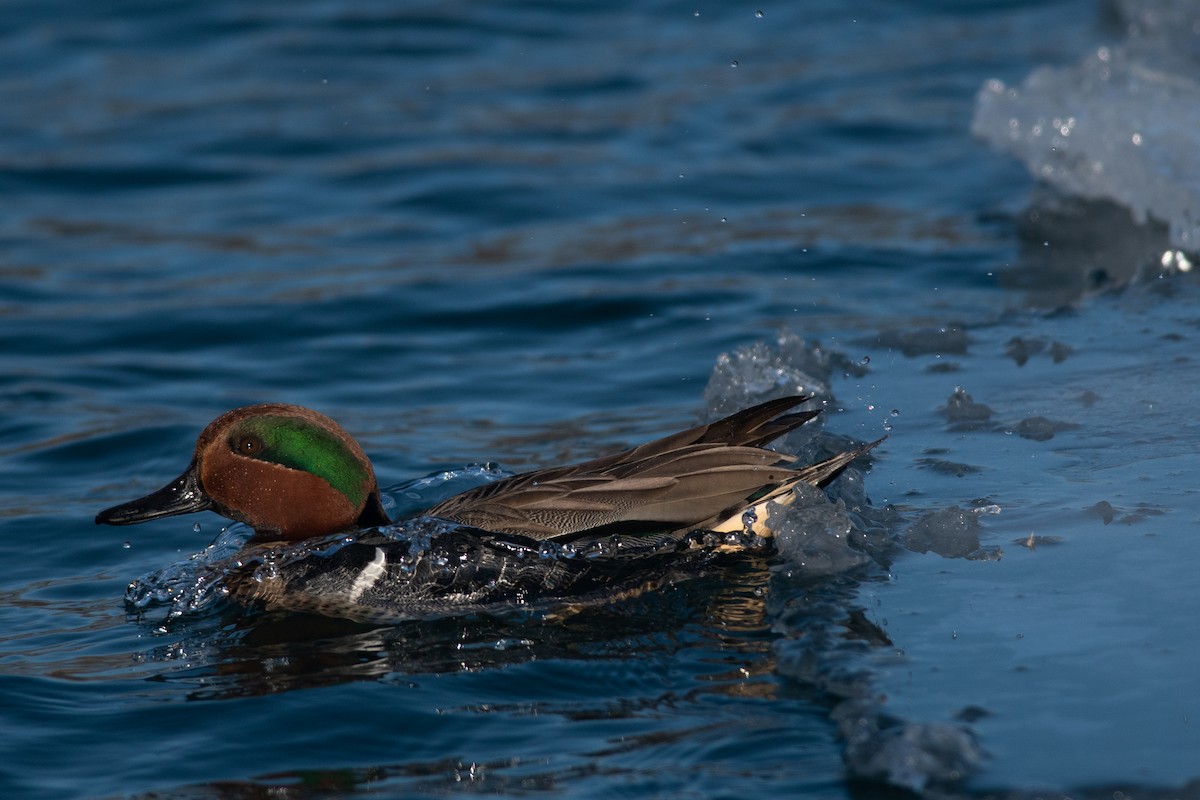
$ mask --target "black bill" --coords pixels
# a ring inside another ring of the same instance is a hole
[[[200,486],[194,462],[181,476],[162,488],[144,497],[106,509],[98,514],[95,519],[96,524],[127,525],[177,515],[210,509],[213,505]]]

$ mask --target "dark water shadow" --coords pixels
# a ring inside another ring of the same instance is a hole
[[[998,282],[1003,289],[1021,294],[1021,307],[1029,309],[1051,309],[1075,304],[1082,299],[1099,293],[1119,290],[1131,284],[1190,269],[1187,256],[1179,253],[1170,245],[1168,225],[1152,218],[1138,223],[1127,208],[1106,200],[1091,200],[1061,195],[1048,188],[1042,188],[1035,193],[1029,206],[1011,221],[1019,246],[1017,264],[998,270]]]

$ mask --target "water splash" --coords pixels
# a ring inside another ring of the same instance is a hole
[[[167,618],[173,618],[205,611],[225,596],[220,569],[214,570],[213,565],[230,558],[242,548],[254,533],[248,526],[238,523],[222,529],[212,543],[202,550],[174,563],[133,581],[127,587],[124,600],[130,611],[139,615],[153,608],[168,606]]]

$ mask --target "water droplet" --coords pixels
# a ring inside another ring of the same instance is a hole
[[[123,549],[131,549],[131,545],[132,546],[130,541],[124,541],[122,545]]]
[[[764,17],[764,15],[763,11],[759,10],[758,9],[755,13],[755,17],[760,19]]]
[[[694,17],[698,17],[700,16],[700,12],[701,11],[697,10],[695,11],[694,12]]]
[[[739,62],[737,60],[733,60],[730,65],[732,68],[736,68],[739,66]]]
[[[860,364],[864,366],[869,365],[870,361],[870,355],[864,355],[860,361]]]
[[[194,533],[200,533],[202,529],[201,524],[197,522],[193,524],[192,529]]]
[[[897,417],[901,414],[900,413],[898,409],[893,408],[890,412],[891,417]]]

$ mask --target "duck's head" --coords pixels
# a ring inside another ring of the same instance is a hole
[[[252,526],[260,538],[297,540],[355,528],[387,524],[372,465],[357,442],[330,418],[303,407],[284,404],[259,404],[235,409],[217,418],[200,433],[190,467],[178,478],[151,495],[104,510],[95,518],[98,524],[124,525],[207,509]]]

